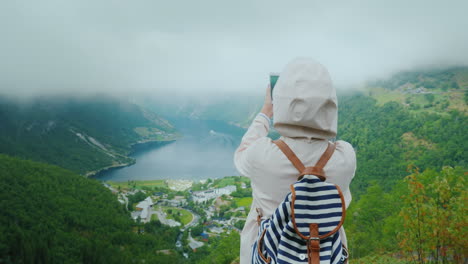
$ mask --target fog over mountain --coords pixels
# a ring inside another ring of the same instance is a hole
[[[0,94],[26,95],[47,94],[77,94],[104,93],[121,95],[136,94],[190,94],[202,92],[219,93],[262,93],[267,82],[268,72],[281,70],[288,61],[297,56],[309,56],[317,59],[328,67],[336,84],[346,86],[371,78],[410,68],[468,64],[468,2],[460,0],[446,1],[431,0],[359,1],[251,1],[247,0],[231,1],[202,0],[198,1],[133,1],[111,0],[101,1],[81,0],[72,1],[52,0],[36,1],[17,0],[0,2]]]

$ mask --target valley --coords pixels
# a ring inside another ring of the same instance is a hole
[[[232,163],[232,156],[247,126],[258,109],[259,98],[251,101],[242,99],[204,104],[188,100],[179,104],[168,100],[163,104],[149,98],[137,100],[133,103],[113,98],[43,98],[24,104],[9,98],[1,98],[0,162],[1,212],[0,262],[30,262],[41,258],[45,263],[81,262],[112,262],[138,260],[156,263],[235,263],[239,253],[239,234],[252,200],[249,180],[238,175]],[[412,255],[420,248],[427,249],[417,252],[427,258],[447,261],[467,259],[463,249],[466,244],[466,181],[468,149],[468,67],[458,67],[434,71],[416,71],[399,73],[386,79],[369,82],[358,90],[342,90],[338,93],[339,109],[338,139],[350,142],[356,150],[358,166],[351,187],[353,198],[345,222],[352,260],[356,263],[410,263]],[[424,208],[424,217],[417,214],[417,208]],[[426,238],[422,242],[416,238],[417,233]],[[444,239],[434,240],[434,232]],[[273,131],[269,136],[274,138],[279,135]],[[450,223],[446,229],[442,222]]]
[[[108,182],[104,184],[131,213],[131,218],[138,223],[146,223],[158,221],[167,226],[180,228],[180,232],[175,243],[177,249],[186,258],[194,258],[198,256],[197,250],[205,245],[231,234],[239,234],[245,221],[252,199],[251,195],[250,182],[247,178],[239,177],[227,177],[219,179],[198,181],[178,180],[137,181],[119,182]]]
[[[104,168],[118,167],[132,164],[136,161],[128,156],[132,150],[132,145],[144,142],[159,141],[172,141],[182,137],[171,124],[157,115],[138,106],[112,97],[83,98],[65,97],[36,98],[25,102],[12,98],[0,97],[0,117],[2,121],[2,128],[0,132],[0,153],[57,165],[87,176],[93,175]]]
[[[237,174],[233,162],[233,154],[237,146],[240,142],[240,138],[244,130],[220,121],[191,120],[182,118],[171,121],[183,136],[175,141],[165,144],[158,144],[137,150],[129,156],[137,161],[130,166],[110,170],[97,174],[94,178],[105,181],[109,180],[114,181],[141,180],[174,179],[200,180],[210,178],[217,178]]]

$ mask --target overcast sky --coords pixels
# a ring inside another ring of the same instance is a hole
[[[18,94],[68,93],[84,93],[105,92],[123,94],[139,92],[156,94],[170,91],[185,94],[202,91],[214,93],[264,91],[269,72],[280,71],[288,61],[297,56],[310,56],[328,67],[334,81],[339,86],[352,85],[369,78],[382,76],[398,70],[422,66],[468,64],[468,1],[391,0],[335,1],[326,0],[316,1],[196,0],[145,1],[133,0],[75,0],[46,0],[36,1],[6,0],[0,2],[0,92]]]

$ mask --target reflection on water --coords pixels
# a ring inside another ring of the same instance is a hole
[[[175,142],[152,148],[148,148],[142,151],[138,151],[132,155],[136,160],[136,164],[131,166],[112,170],[104,172],[96,177],[100,180],[124,181],[131,180],[179,179],[189,179],[196,180],[210,178],[217,178],[232,175],[238,175],[233,163],[233,154],[240,140],[241,133],[237,130],[236,133],[230,134],[219,132],[223,128],[206,125],[206,121],[191,121],[184,121],[183,125],[176,126],[184,134],[184,138],[180,139]]]

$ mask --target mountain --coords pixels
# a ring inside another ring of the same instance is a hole
[[[140,101],[141,105],[161,115],[170,120],[181,117],[194,120],[204,120],[228,122],[229,124],[243,128],[247,128],[253,118],[260,110],[262,106],[263,100],[262,96],[255,96],[236,94],[225,94],[223,95],[213,95],[209,98],[203,97],[181,97],[171,97],[167,96],[152,98],[146,98]]]
[[[357,155],[357,169],[351,187],[353,201],[348,209],[345,225],[352,259],[357,263],[407,263],[404,256],[411,259],[416,251],[430,259],[463,260],[466,241],[466,184],[468,148],[468,67],[457,67],[445,69],[409,71],[398,73],[385,79],[369,82],[359,91],[339,91],[339,121],[337,138],[352,143]],[[156,222],[143,226],[131,222],[128,215],[108,190],[95,181],[57,167],[0,155],[0,233],[0,262],[11,263],[36,261],[46,263],[80,262],[95,263],[139,260],[180,263],[178,254],[173,252],[175,231]],[[134,143],[150,140],[169,140],[178,136],[172,124],[183,133],[193,128],[193,124],[203,119],[203,127],[193,135],[208,135],[206,144],[232,145],[243,133],[243,129],[257,112],[261,98],[246,101],[241,96],[201,104],[190,100],[176,104],[168,100],[161,104],[148,100],[143,105],[170,120],[170,123],[136,105],[109,98],[90,99],[52,98],[23,103],[3,98],[0,104],[0,152],[59,165],[81,173],[118,163],[133,162],[126,156]],[[203,247],[198,250],[205,256],[221,252],[214,248]],[[167,248],[170,255],[155,257],[154,253]],[[237,247],[237,241],[221,248]],[[145,235],[133,233],[143,228]]]
[[[348,141],[353,145],[357,153],[358,165],[355,178],[352,184],[352,191],[358,196],[363,193],[373,180],[377,181],[385,190],[389,190],[400,180],[409,174],[406,169],[410,165],[414,165],[421,169],[431,168],[440,170],[444,166],[455,166],[468,167],[468,145],[468,107],[464,95],[468,90],[468,68],[457,67],[450,69],[426,71],[403,72],[396,74],[388,79],[371,82],[359,92],[351,92],[339,95],[339,115],[338,138]]]
[[[394,101],[400,103],[413,112],[419,112],[423,111],[435,113],[441,113],[453,110],[457,110],[462,112],[466,112],[466,106],[468,102],[468,67],[454,67],[450,68],[425,70],[419,71],[406,71],[395,74],[389,78],[368,82],[364,89],[365,93],[376,100],[380,106],[387,102]]]
[[[82,174],[86,174],[107,167],[133,163],[134,161],[126,155],[131,152],[131,145],[148,141],[166,141],[176,139],[179,135],[173,126],[166,120],[153,113],[127,101],[106,97],[84,98],[58,97],[46,97],[36,98],[26,102],[0,97],[0,117],[2,121],[0,133],[0,153],[6,154],[57,165]]]
[[[458,67],[447,69],[411,71],[398,73],[386,79],[370,82],[358,92],[350,91],[339,96],[339,113],[338,138],[348,141],[354,146],[357,156],[357,169],[351,185],[353,201],[348,209],[345,225],[353,263],[408,263],[416,260],[415,251],[421,259],[431,259],[437,262],[463,263],[466,258],[463,248],[466,243],[466,229],[461,228],[466,221],[461,217],[466,214],[466,192],[461,191],[467,188],[464,180],[468,172],[468,67]]]
[[[15,158],[0,154],[0,208],[0,263],[132,263],[135,259],[148,263],[181,263],[181,256],[174,250],[178,229],[161,225],[158,221],[145,224],[139,224],[134,222],[125,208],[108,189],[96,180],[89,179],[59,167]],[[158,253],[159,249],[166,253]]]

